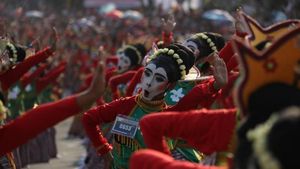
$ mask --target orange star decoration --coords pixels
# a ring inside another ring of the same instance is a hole
[[[243,24],[246,30],[249,34],[246,38],[250,46],[256,46],[265,41],[273,41],[277,39],[285,34],[291,30],[296,28],[298,26],[294,26],[299,23],[300,23],[300,20],[288,20],[272,25],[268,27],[264,28],[254,19],[248,15],[243,12],[240,8],[237,12],[238,17],[240,18],[241,24]]]
[[[300,88],[299,79],[300,81],[300,48],[299,44],[300,40],[300,25],[296,25],[295,28],[288,31],[280,37],[274,40],[270,46],[261,51],[256,50],[255,47],[247,45],[243,39],[236,37],[234,39],[234,44],[240,48],[235,48],[239,55],[241,64],[241,76],[238,83],[237,87],[237,91],[238,97],[236,97],[238,103],[242,109],[242,113],[247,113],[248,100],[252,93],[260,88],[269,84],[276,83],[281,83]]]

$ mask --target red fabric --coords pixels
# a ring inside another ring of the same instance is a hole
[[[103,137],[102,132],[100,129],[102,124],[114,121],[117,115],[119,114],[128,115],[136,104],[135,100],[135,96],[132,97],[122,98],[111,102],[111,103],[98,106],[89,110],[89,111],[85,112],[82,118],[82,122],[85,129],[87,135],[90,139],[92,142],[94,147],[102,147],[100,146],[108,147],[108,145],[104,145],[107,143],[107,140]],[[98,151],[98,153],[102,155],[107,153],[110,149],[105,149],[107,150],[106,152],[102,151]]]
[[[48,47],[38,52],[34,55],[32,56],[15,66],[15,68],[11,69],[0,75],[0,79],[1,85],[3,91],[6,91],[23,76],[31,67],[47,59],[53,53],[51,49]]]
[[[66,67],[66,63],[64,62],[63,62],[56,67],[49,71],[45,76],[41,78],[36,81],[36,85],[37,93],[39,93],[44,89],[50,84],[55,82],[55,81],[59,76],[59,75],[65,71]]]
[[[200,151],[205,154],[210,154],[214,152],[223,151],[228,150],[228,145],[233,134],[234,129],[235,125],[235,109],[226,109],[212,110],[203,109],[197,110],[184,112],[180,113],[176,112],[168,112],[157,114],[151,114],[143,117],[140,121],[140,127],[143,134],[144,141],[148,148],[163,152],[170,155],[170,151],[164,138],[165,137],[185,140],[191,146],[198,149]]]
[[[105,78],[106,82],[109,82],[110,78],[117,74],[117,69],[115,68],[111,68],[113,69],[108,69],[105,74]]]
[[[82,118],[82,122],[85,129],[87,135],[92,142],[94,147],[98,147],[102,146],[108,142],[103,142],[103,138],[102,131],[100,130],[102,122],[103,123],[113,122],[118,114],[128,115],[132,111],[133,107],[137,104],[135,100],[136,96],[131,96],[133,97],[128,97],[119,99],[107,104],[102,105],[89,110],[89,111],[85,112]],[[187,111],[192,109],[196,109],[199,103],[199,99],[201,99],[200,104],[201,106],[205,107],[206,104],[209,103],[211,104],[214,99],[214,95],[217,91],[213,89],[213,80],[203,84],[200,84],[193,88],[190,93],[181,99],[177,104],[172,107],[167,108],[163,111]],[[108,152],[97,152],[102,155]]]
[[[23,88],[27,86],[29,84],[33,82],[33,80],[34,80],[45,70],[47,66],[46,64],[42,64],[41,66],[36,69],[33,73],[28,72],[24,75],[22,77],[20,80],[20,84],[21,84]]]
[[[67,118],[80,112],[80,108],[77,104],[76,96],[72,96],[67,98],[60,100],[59,101],[41,105],[34,109],[30,110],[23,115],[16,119],[5,125],[0,127],[0,156],[2,156],[6,153],[11,151],[20,145],[26,143],[29,139],[33,138],[41,132],[61,121]]]
[[[198,164],[185,161],[178,161],[167,155],[153,150],[141,150],[137,152],[136,152],[131,156],[130,161],[130,169],[226,169],[225,167],[207,166],[205,166]]]
[[[246,32],[244,32],[236,31],[235,34],[236,35],[242,38],[243,38],[249,34]]]
[[[237,59],[236,56],[237,55],[233,55],[230,59],[226,64],[227,70],[229,73],[232,69],[233,70],[238,67],[238,63],[239,64]]]
[[[175,105],[167,109],[166,111],[187,111],[192,109],[196,109],[200,104],[201,108],[210,108],[214,101],[216,96],[220,90],[215,90],[213,86],[214,82],[214,80],[212,79],[204,83],[201,83],[196,86],[185,96]]]
[[[110,89],[111,87],[111,91],[113,94],[113,98],[114,100],[119,98],[120,96],[119,92],[118,91],[118,85],[123,84],[125,84],[129,82],[136,73],[138,71],[128,71],[120,75],[116,75],[110,79],[109,84]]]
[[[217,95],[216,100],[225,108],[234,108],[235,106],[233,98],[233,94],[232,92],[234,85],[236,81],[239,76],[239,73],[230,73],[229,76],[228,80],[228,84],[222,88],[221,92]]]
[[[99,106],[105,104],[105,102],[103,98],[104,97],[99,97],[101,98],[97,99],[96,104]]]
[[[127,98],[128,96],[132,96],[135,88],[136,87],[138,83],[140,83],[142,75],[144,71],[144,67],[142,67],[139,69],[138,70],[129,83],[126,90],[126,94]]]
[[[232,41],[230,41],[226,43],[224,47],[220,50],[219,55],[224,61],[226,63],[229,61],[234,54],[234,50],[232,48]]]
[[[162,32],[162,38],[164,46],[167,46],[171,44],[173,40],[173,33],[172,32],[168,33],[166,32]]]

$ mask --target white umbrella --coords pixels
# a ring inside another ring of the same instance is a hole
[[[33,11],[27,11],[25,14],[26,17],[41,18],[43,18],[44,15],[43,12],[35,10],[31,10]]]
[[[123,18],[125,18],[135,20],[139,20],[143,18],[143,16],[140,12],[133,10],[129,10],[125,12],[124,13]]]
[[[214,10],[209,10],[205,12],[202,14],[202,18],[213,21],[221,21],[234,22],[235,19],[229,14],[229,12],[223,10],[217,9],[212,9]]]

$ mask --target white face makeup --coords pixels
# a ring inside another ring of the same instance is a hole
[[[161,67],[157,68],[154,64],[151,63],[146,66],[142,77],[141,80],[142,95],[144,99],[149,101],[154,100],[155,97],[165,92],[167,88],[169,83],[166,71]]]
[[[196,43],[192,41],[186,41],[182,44],[192,50],[195,56],[195,60],[197,60],[200,54],[200,52],[198,48]]]
[[[119,72],[123,72],[127,71],[130,67],[131,63],[131,60],[123,53],[122,52],[119,56],[118,66],[118,70]]]

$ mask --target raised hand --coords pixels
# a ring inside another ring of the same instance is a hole
[[[220,58],[217,53],[213,53],[211,57],[210,55],[208,61],[212,66],[212,68],[214,79],[215,77],[215,81],[214,85],[215,89],[219,89],[225,86],[228,82],[228,74],[226,65],[223,59]]]
[[[104,67],[105,63],[106,57],[107,56],[103,55],[104,50],[103,46],[100,46],[98,49],[98,55],[99,59],[98,66],[97,66],[94,78],[89,90],[94,94],[95,94],[97,98],[103,95],[105,88],[105,65]]]
[[[176,26],[176,22],[173,14],[169,14],[167,19],[166,21],[163,17],[161,20],[162,24],[162,28],[164,32],[169,33],[171,33],[175,27]]]

